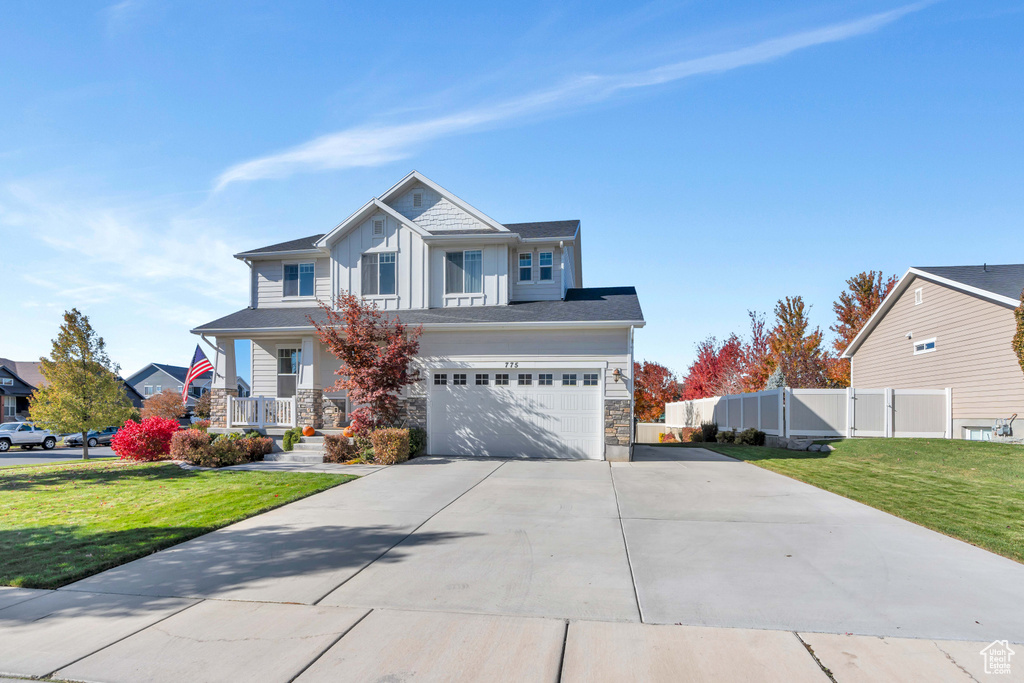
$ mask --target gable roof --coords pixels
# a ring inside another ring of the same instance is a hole
[[[304,252],[316,250],[316,242],[323,238],[324,234],[322,233],[292,240],[254,249],[248,250],[235,255],[236,258],[241,258],[252,255],[273,254],[289,252]]]
[[[417,309],[386,313],[409,325],[450,326],[492,326],[528,324],[547,325],[583,323],[644,326],[644,320],[635,287],[607,287],[568,289],[564,300],[513,302],[503,305]],[[207,333],[237,331],[312,329],[307,316],[319,321],[324,319],[320,307],[288,307],[284,308],[246,308],[219,319],[195,328],[192,333]]]
[[[128,381],[134,380],[137,376],[152,367],[159,369],[180,383],[184,383],[188,373],[188,367],[177,366],[160,363],[150,363],[145,366],[128,377]],[[208,371],[197,377],[197,380],[209,379],[213,371]]]
[[[410,219],[404,216],[377,198],[370,200],[329,232],[316,241],[315,248],[325,249],[334,241],[378,211],[383,212],[395,219],[398,223],[407,227],[422,236],[427,236],[431,234]]]
[[[35,387],[40,386],[46,382],[40,370],[40,363],[37,361],[14,361],[4,358],[0,358],[0,365],[4,366],[18,379],[30,387]]]
[[[1021,304],[1022,291],[1024,287],[1024,264],[986,265],[964,266],[910,267],[875,311],[842,354],[842,358],[851,358],[885,315],[916,278],[928,280],[998,304],[1015,308]]]
[[[378,198],[383,202],[388,202],[417,183],[421,184],[433,190],[456,206],[486,225],[499,232],[506,232],[506,227],[489,216],[415,170],[413,170]]]

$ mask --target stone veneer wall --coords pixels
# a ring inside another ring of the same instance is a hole
[[[629,446],[631,439],[631,407],[629,399],[605,400],[605,444],[615,446]]]
[[[345,409],[345,399],[328,398],[324,397],[322,402],[323,408],[323,427],[328,429],[335,428],[339,428],[348,423],[348,419]]]
[[[407,427],[414,427],[422,429],[426,429],[427,425],[427,397],[407,397],[399,399],[400,411],[400,420],[404,421]]]
[[[211,394],[211,403],[210,426],[214,428],[227,428],[228,396],[237,397],[237,389],[212,388],[210,392]]]
[[[303,389],[299,388],[296,393],[297,426],[302,427],[310,425],[316,429],[320,429],[324,427],[323,411],[323,391],[320,389]]]

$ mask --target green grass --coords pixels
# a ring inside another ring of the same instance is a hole
[[[115,461],[0,468],[0,585],[42,588],[55,588],[350,480],[356,477],[345,475],[247,471],[193,471],[166,463],[128,464]]]
[[[1024,446],[938,439],[849,439],[831,442],[836,450],[828,454],[722,444],[694,444],[762,467],[844,496],[1020,562],[1024,562]]]

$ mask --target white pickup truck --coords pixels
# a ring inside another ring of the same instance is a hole
[[[12,446],[19,446],[26,450],[39,446],[47,450],[54,449],[58,438],[49,431],[31,424],[22,422],[9,422],[0,424],[0,453],[7,452]]]

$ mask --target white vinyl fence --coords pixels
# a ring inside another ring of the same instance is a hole
[[[259,428],[270,427],[297,427],[296,397],[286,398],[263,397],[239,398],[228,396],[227,427],[255,427]]]
[[[666,404],[666,425],[670,428],[697,428],[703,422],[716,422],[721,430],[740,430],[752,427],[771,435],[813,437],[891,437],[952,438],[951,389],[926,390],[878,389],[798,389],[784,388],[753,393],[715,397]]]
[[[664,423],[650,423],[638,422],[636,425],[636,432],[635,443],[659,443],[659,435],[666,433],[668,429]]]

